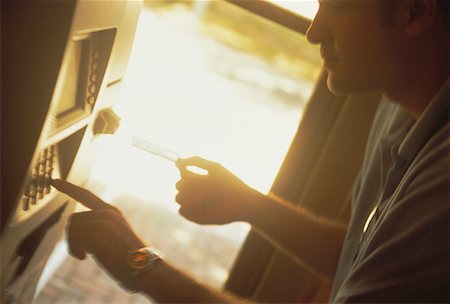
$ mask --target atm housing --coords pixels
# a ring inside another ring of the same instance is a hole
[[[119,95],[133,41],[141,4],[139,1],[39,1],[35,0],[15,1],[2,1],[1,24],[2,28],[1,105],[1,223],[0,247],[1,251],[1,303],[32,302],[39,279],[51,252],[62,235],[67,218],[73,211],[75,202],[50,187],[50,178],[63,178],[82,185],[87,179],[96,157],[92,144],[106,129],[103,113],[111,110]]]

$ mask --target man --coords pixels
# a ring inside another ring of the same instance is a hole
[[[355,187],[352,206],[352,215],[349,226],[324,220],[273,197],[268,197],[250,188],[220,165],[197,157],[179,160],[177,164],[183,177],[177,184],[180,215],[200,224],[222,224],[237,221],[246,221],[278,247],[319,275],[334,281],[331,298],[332,302],[448,302],[448,223],[449,209],[448,198],[449,124],[448,120],[449,100],[448,68],[449,64],[448,0],[387,0],[373,1],[323,0],[306,36],[311,42],[320,44],[325,67],[328,72],[328,86],[334,92],[341,94],[375,91],[382,91],[385,97],[378,110],[369,140],[363,166]],[[119,211],[82,189],[62,181],[54,181],[54,186],[74,197],[93,210],[73,215],[68,231],[68,241],[72,255],[83,260],[87,252],[93,254],[101,265],[115,278],[129,288],[140,291],[161,302],[238,302],[242,300],[226,293],[209,289],[176,270],[155,255],[139,249],[145,246],[131,230]],[[208,170],[208,176],[196,175],[185,168],[192,165]]]

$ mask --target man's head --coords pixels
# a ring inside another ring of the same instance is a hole
[[[378,0],[380,9],[380,17],[381,25],[388,26],[393,26],[395,22],[395,12],[402,1],[396,0]],[[449,29],[449,0],[435,0],[436,11],[442,19],[442,26],[447,32]],[[420,1],[416,2],[420,8]],[[422,8],[426,8],[423,5]]]
[[[427,45],[433,44],[437,39],[441,45],[445,39],[448,48],[448,31],[446,32],[448,21],[448,0],[319,0],[320,8],[306,35],[310,42],[320,44],[325,67],[328,71],[328,84],[331,90],[337,93],[355,93],[369,91],[388,91],[396,88],[400,83],[419,71],[413,71],[415,63],[429,59],[420,57],[431,50],[426,50]]]

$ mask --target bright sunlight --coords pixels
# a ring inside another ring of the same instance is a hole
[[[166,224],[181,220],[174,200],[176,193],[175,185],[180,176],[173,162],[137,149],[131,145],[132,136],[136,136],[175,152],[182,157],[198,155],[222,164],[251,186],[264,193],[269,191],[295,134],[304,108],[320,70],[320,56],[318,50],[308,45],[302,35],[293,33],[222,1],[194,1],[190,6],[177,4],[166,7],[148,7],[142,12],[121,98],[114,109],[122,119],[117,135],[100,137],[96,143],[101,157],[94,168],[91,180],[106,185],[103,199],[111,201],[127,192],[142,204],[169,211],[173,219],[155,219],[156,212],[150,212],[148,223],[165,223],[152,226],[153,231],[158,228],[163,241],[171,240],[174,245],[160,245],[172,253],[174,262],[185,260],[185,265],[177,266],[218,287],[225,281],[234,259],[248,231],[248,225],[236,224],[220,227],[199,227],[184,223]],[[271,38],[266,35],[272,35],[282,42],[271,45],[266,44]],[[184,245],[187,249],[176,257],[172,247],[183,250]],[[163,3],[150,1],[147,6]],[[204,261],[210,261],[211,265],[205,268]],[[223,252],[230,252],[224,258]]]
[[[317,0],[266,0],[295,13],[303,16],[311,20],[314,18],[317,12],[318,8],[319,5]]]

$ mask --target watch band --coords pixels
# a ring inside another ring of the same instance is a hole
[[[121,277],[121,281],[120,285],[132,293],[136,293],[137,289],[135,285],[135,281],[136,277],[153,269],[157,263],[161,261],[161,254],[156,254],[157,250],[151,247],[145,247],[137,249],[128,251],[126,258],[125,265]]]

